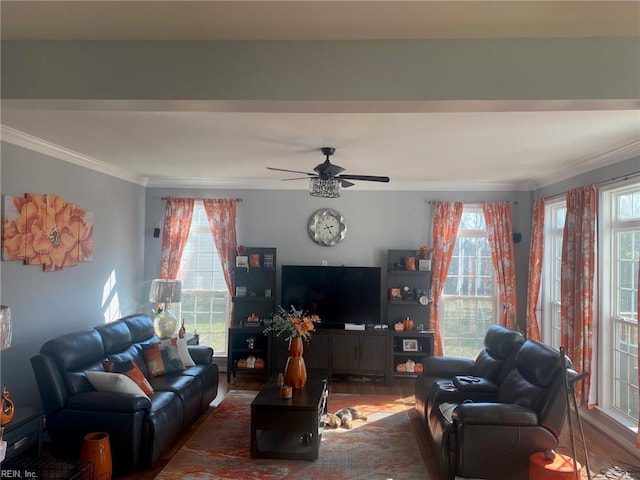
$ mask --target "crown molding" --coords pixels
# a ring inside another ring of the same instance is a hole
[[[4,125],[0,125],[0,137],[2,141],[61,160],[105,174],[123,180],[143,186],[147,185],[147,178],[138,176],[127,170],[119,168],[88,156],[71,150]]]
[[[577,159],[569,165],[566,165],[553,171],[547,171],[542,175],[532,180],[533,189],[542,188],[589,172],[604,167],[636,157],[640,157],[640,139],[635,139],[630,142],[625,143],[611,149],[597,153],[589,157]]]
[[[238,189],[261,190],[308,190],[308,182],[290,182],[241,179],[234,180],[191,178],[144,177],[138,176],[127,170],[106,163],[4,125],[0,125],[0,135],[2,141],[61,160],[145,187],[160,188]],[[532,184],[455,182],[394,182],[390,184],[363,183],[349,187],[349,191],[502,191],[527,191],[533,189]]]
[[[0,125],[0,137],[2,141],[92,170],[129,182],[146,187],[161,188],[241,189],[258,190],[308,190],[308,182],[288,182],[265,180],[238,179],[234,180],[191,178],[142,177],[131,172],[33,136],[4,125]],[[582,158],[554,171],[547,171],[542,175],[524,182],[418,182],[394,182],[390,184],[360,183],[349,188],[349,191],[533,191],[621,161],[640,156],[640,138],[609,150],[598,153],[586,158]]]
[[[188,188],[211,189],[240,189],[259,190],[308,191],[308,181],[292,182],[284,182],[277,180],[253,180],[245,179],[231,180],[180,178],[150,177],[146,186],[152,188]],[[533,187],[529,182],[523,183],[453,182],[392,182],[388,184],[362,182],[348,188],[345,192],[364,191],[383,191],[387,192],[394,191],[532,191]]]

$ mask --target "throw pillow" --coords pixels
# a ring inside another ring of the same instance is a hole
[[[184,369],[184,365],[182,362],[178,353],[177,343],[177,339],[173,338],[165,342],[159,342],[143,345],[143,354],[149,374],[153,377],[176,371],[180,371]]]
[[[188,367],[195,366],[195,363],[192,358],[188,350],[186,338],[178,338],[177,343],[178,353],[183,363],[184,367]]]
[[[148,395],[151,395],[155,392],[136,363],[132,360],[120,362],[114,362],[106,360],[102,362],[102,364],[106,372],[123,374],[132,380]]]
[[[86,371],[85,374],[92,385],[97,391],[111,392],[133,394],[147,396],[143,390],[132,380],[123,374],[98,371]]]

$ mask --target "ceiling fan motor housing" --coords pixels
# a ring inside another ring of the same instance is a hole
[[[328,157],[333,155],[335,152],[335,148],[333,147],[322,147],[321,150],[322,154]]]

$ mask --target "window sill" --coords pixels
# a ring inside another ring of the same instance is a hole
[[[600,408],[597,407],[589,410],[581,408],[580,413],[582,420],[586,422],[610,438],[610,440],[618,444],[626,450],[632,455],[640,460],[640,450],[636,448],[637,427],[631,428],[622,422],[617,420]]]

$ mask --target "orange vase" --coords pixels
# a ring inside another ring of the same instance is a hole
[[[112,475],[112,460],[109,439],[109,435],[104,432],[94,432],[84,436],[81,458],[82,461],[93,463],[93,479],[98,480],[110,480]]]
[[[285,384],[297,389],[303,388],[307,380],[307,375],[306,368],[303,357],[303,341],[302,337],[293,337],[289,343],[289,357],[286,364],[284,378]]]
[[[9,392],[5,384],[2,389],[1,396],[0,420],[0,424],[4,425],[12,420],[15,412],[15,407],[13,402],[9,397]]]

